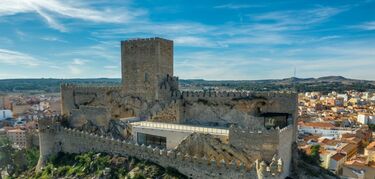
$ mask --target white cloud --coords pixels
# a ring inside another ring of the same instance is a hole
[[[112,62],[118,62],[120,58],[120,46],[119,42],[115,42],[117,43],[114,47],[114,44],[109,42],[101,42],[97,44],[90,46],[85,46],[72,49],[68,51],[64,51],[60,53],[56,53],[55,55],[59,57],[74,59],[76,58],[83,59],[87,58],[86,59],[90,58],[91,61],[98,60],[104,60]],[[85,61],[88,62],[88,60]]]
[[[218,51],[215,49],[198,52],[184,52],[176,55],[175,60],[175,71],[176,75],[183,79],[190,78],[200,78],[214,80],[227,80],[234,79],[238,80],[261,79],[276,79],[292,77],[294,67],[297,67],[298,77],[318,77],[330,75],[341,75],[346,77],[360,79],[375,80],[375,74],[373,69],[375,66],[375,49],[371,44],[375,43],[370,39],[357,39],[359,40],[337,44],[334,46],[330,43],[322,45],[321,43],[311,46],[296,46],[285,49],[264,47],[250,48],[250,50],[242,49],[226,49],[222,51]]]
[[[138,23],[133,23],[129,25],[126,25],[122,28],[118,28],[108,29],[96,32],[93,32],[93,36],[97,36],[101,38],[123,38],[124,34],[134,36],[134,33],[138,37],[143,35],[148,36],[152,35],[157,36],[168,36],[170,37],[185,36],[201,34],[207,34],[212,31],[216,29],[216,27],[211,26],[198,23],[176,22],[178,23],[165,23],[143,22],[136,22]]]
[[[366,22],[359,25],[355,26],[354,27],[364,30],[370,30],[368,31],[375,30],[375,21],[370,21],[372,22]]]
[[[58,22],[57,18],[71,18],[100,23],[124,23],[128,22],[134,18],[144,13],[143,11],[137,10],[131,10],[123,8],[117,10],[112,8],[112,9],[99,10],[81,3],[74,1],[52,0],[2,0],[0,8],[0,16],[14,15],[21,13],[35,13],[39,15],[47,22],[49,26],[55,29],[62,31],[67,31],[66,27]]]
[[[68,68],[69,70],[72,75],[78,75],[83,74],[83,70],[79,67],[77,66],[69,65]]]
[[[75,65],[83,65],[87,63],[88,61],[89,60],[79,59],[73,59],[72,64]]]
[[[113,66],[115,65],[111,66],[113,65],[107,65],[109,66],[104,66],[105,69],[118,69],[120,67],[118,66]]]
[[[4,49],[0,49],[0,63],[4,64],[13,65],[25,65],[30,67],[34,67],[39,66],[42,62],[39,60],[30,55],[23,53],[15,51]]]
[[[326,21],[331,17],[345,10],[344,8],[319,7],[319,8],[303,10],[278,11],[254,15],[249,19],[251,23],[240,24],[232,23],[228,23],[221,25],[210,25],[193,22],[158,23],[146,21],[129,24],[125,25],[123,28],[119,28],[100,30],[92,33],[92,35],[102,39],[108,39],[132,37],[136,36],[139,37],[160,36],[174,40],[175,44],[181,46],[204,47],[216,48],[219,47],[227,47],[231,45],[252,45],[256,44],[269,45],[303,43],[331,40],[339,36],[332,36],[323,38],[317,37],[307,37],[301,33],[297,35],[290,35],[299,30],[308,29],[311,25],[315,25]]]
[[[207,47],[212,47],[217,46],[217,44],[205,38],[193,36],[179,36],[173,39],[173,40],[176,45],[187,46]]]
[[[311,9],[307,10],[300,10],[278,11],[270,12],[262,14],[249,15],[251,19],[259,23],[251,25],[260,30],[275,31],[294,30],[299,30],[308,28],[312,25],[316,24],[321,23],[327,20],[331,17],[336,15],[346,10],[345,8],[320,7],[320,8]]]
[[[58,42],[67,43],[67,41],[65,40],[63,40],[57,37],[51,36],[46,36],[39,38],[46,41],[54,42]]]
[[[235,4],[229,3],[231,4],[225,4],[216,6],[213,8],[222,9],[238,9],[253,8],[264,7],[264,5],[258,5],[242,4]]]

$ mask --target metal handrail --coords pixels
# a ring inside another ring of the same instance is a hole
[[[203,127],[193,126],[174,124],[166,123],[148,122],[142,121],[140,122],[135,122],[131,124],[136,125],[138,125],[148,127],[158,128],[167,129],[177,130],[190,131],[203,133],[222,134],[229,134],[229,130],[223,129],[213,128]]]

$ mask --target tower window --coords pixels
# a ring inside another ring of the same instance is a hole
[[[149,81],[149,78],[148,73],[145,73],[144,77],[144,81],[147,82]]]

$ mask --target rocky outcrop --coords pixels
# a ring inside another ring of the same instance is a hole
[[[115,139],[119,139],[123,140],[128,139],[129,135],[128,136],[127,131],[129,131],[130,126],[127,125],[129,124],[120,120],[113,120],[113,119],[108,122],[108,127],[102,127],[97,125],[90,121],[88,121],[83,125],[81,127],[77,127],[76,129],[93,133],[104,136],[108,136],[113,138]]]
[[[247,153],[228,144],[224,143],[217,138],[209,134],[205,134],[193,133],[182,141],[176,148],[176,152],[179,152],[183,154],[188,154],[191,156],[195,156],[200,158],[205,157],[209,159],[214,159],[217,161],[226,160],[228,163],[232,161],[241,162],[247,166],[251,166],[254,162],[259,156],[254,155]]]
[[[193,124],[198,125],[223,126],[227,126],[228,127],[232,124],[238,124],[242,126],[248,126],[259,127],[263,126],[263,121],[259,119],[253,115],[248,113],[243,111],[245,110],[239,108],[246,108],[239,104],[233,106],[226,104],[209,105],[201,103],[193,103],[191,104],[185,104],[185,123]]]

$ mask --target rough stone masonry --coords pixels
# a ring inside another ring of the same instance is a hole
[[[227,142],[211,142],[211,146],[197,143],[197,141],[207,144],[216,139],[209,140],[206,135],[199,140],[190,140],[188,136],[183,143],[191,149],[187,154],[178,154],[184,156],[173,166],[185,175],[195,178],[220,178],[254,176],[258,178],[284,178],[290,174],[291,146],[296,137],[297,94],[288,92],[181,92],[178,87],[178,78],[173,76],[173,41],[160,38],[148,38],[121,41],[122,77],[122,84],[118,86],[82,86],[70,84],[61,85],[62,113],[68,120],[64,126],[57,121],[40,123],[40,139],[41,155],[38,167],[41,168],[47,157],[59,151],[77,153],[91,150],[86,146],[95,146],[92,150],[126,155],[130,155],[150,160],[164,166],[169,166],[171,160],[162,157],[161,149],[155,149],[156,152],[151,152],[153,146],[149,146],[150,150],[135,150],[131,147],[123,145],[122,141],[128,142],[131,137],[126,130],[131,130],[131,126],[123,125],[120,119],[132,117],[147,121],[189,125],[228,128],[229,132],[229,138]],[[105,140],[98,137],[83,137],[79,134],[68,132],[64,127],[79,130],[97,135],[110,137],[103,142],[110,143],[107,147],[97,140]],[[217,165],[221,170],[210,169],[189,159],[194,157],[214,161],[208,166]],[[234,175],[239,166],[244,166],[248,174]],[[227,149],[241,153],[241,155],[234,155],[225,150],[217,151],[217,149]],[[112,142],[112,137],[121,141],[120,143]],[[225,167],[229,164],[234,164],[236,167]],[[178,147],[174,150],[176,157],[178,152]],[[222,160],[223,165],[215,163]],[[198,139],[200,134],[194,134]],[[230,156],[244,156],[235,158]],[[74,143],[75,139],[80,142]],[[128,126],[123,128],[118,126]],[[217,172],[210,173],[206,171]]]

